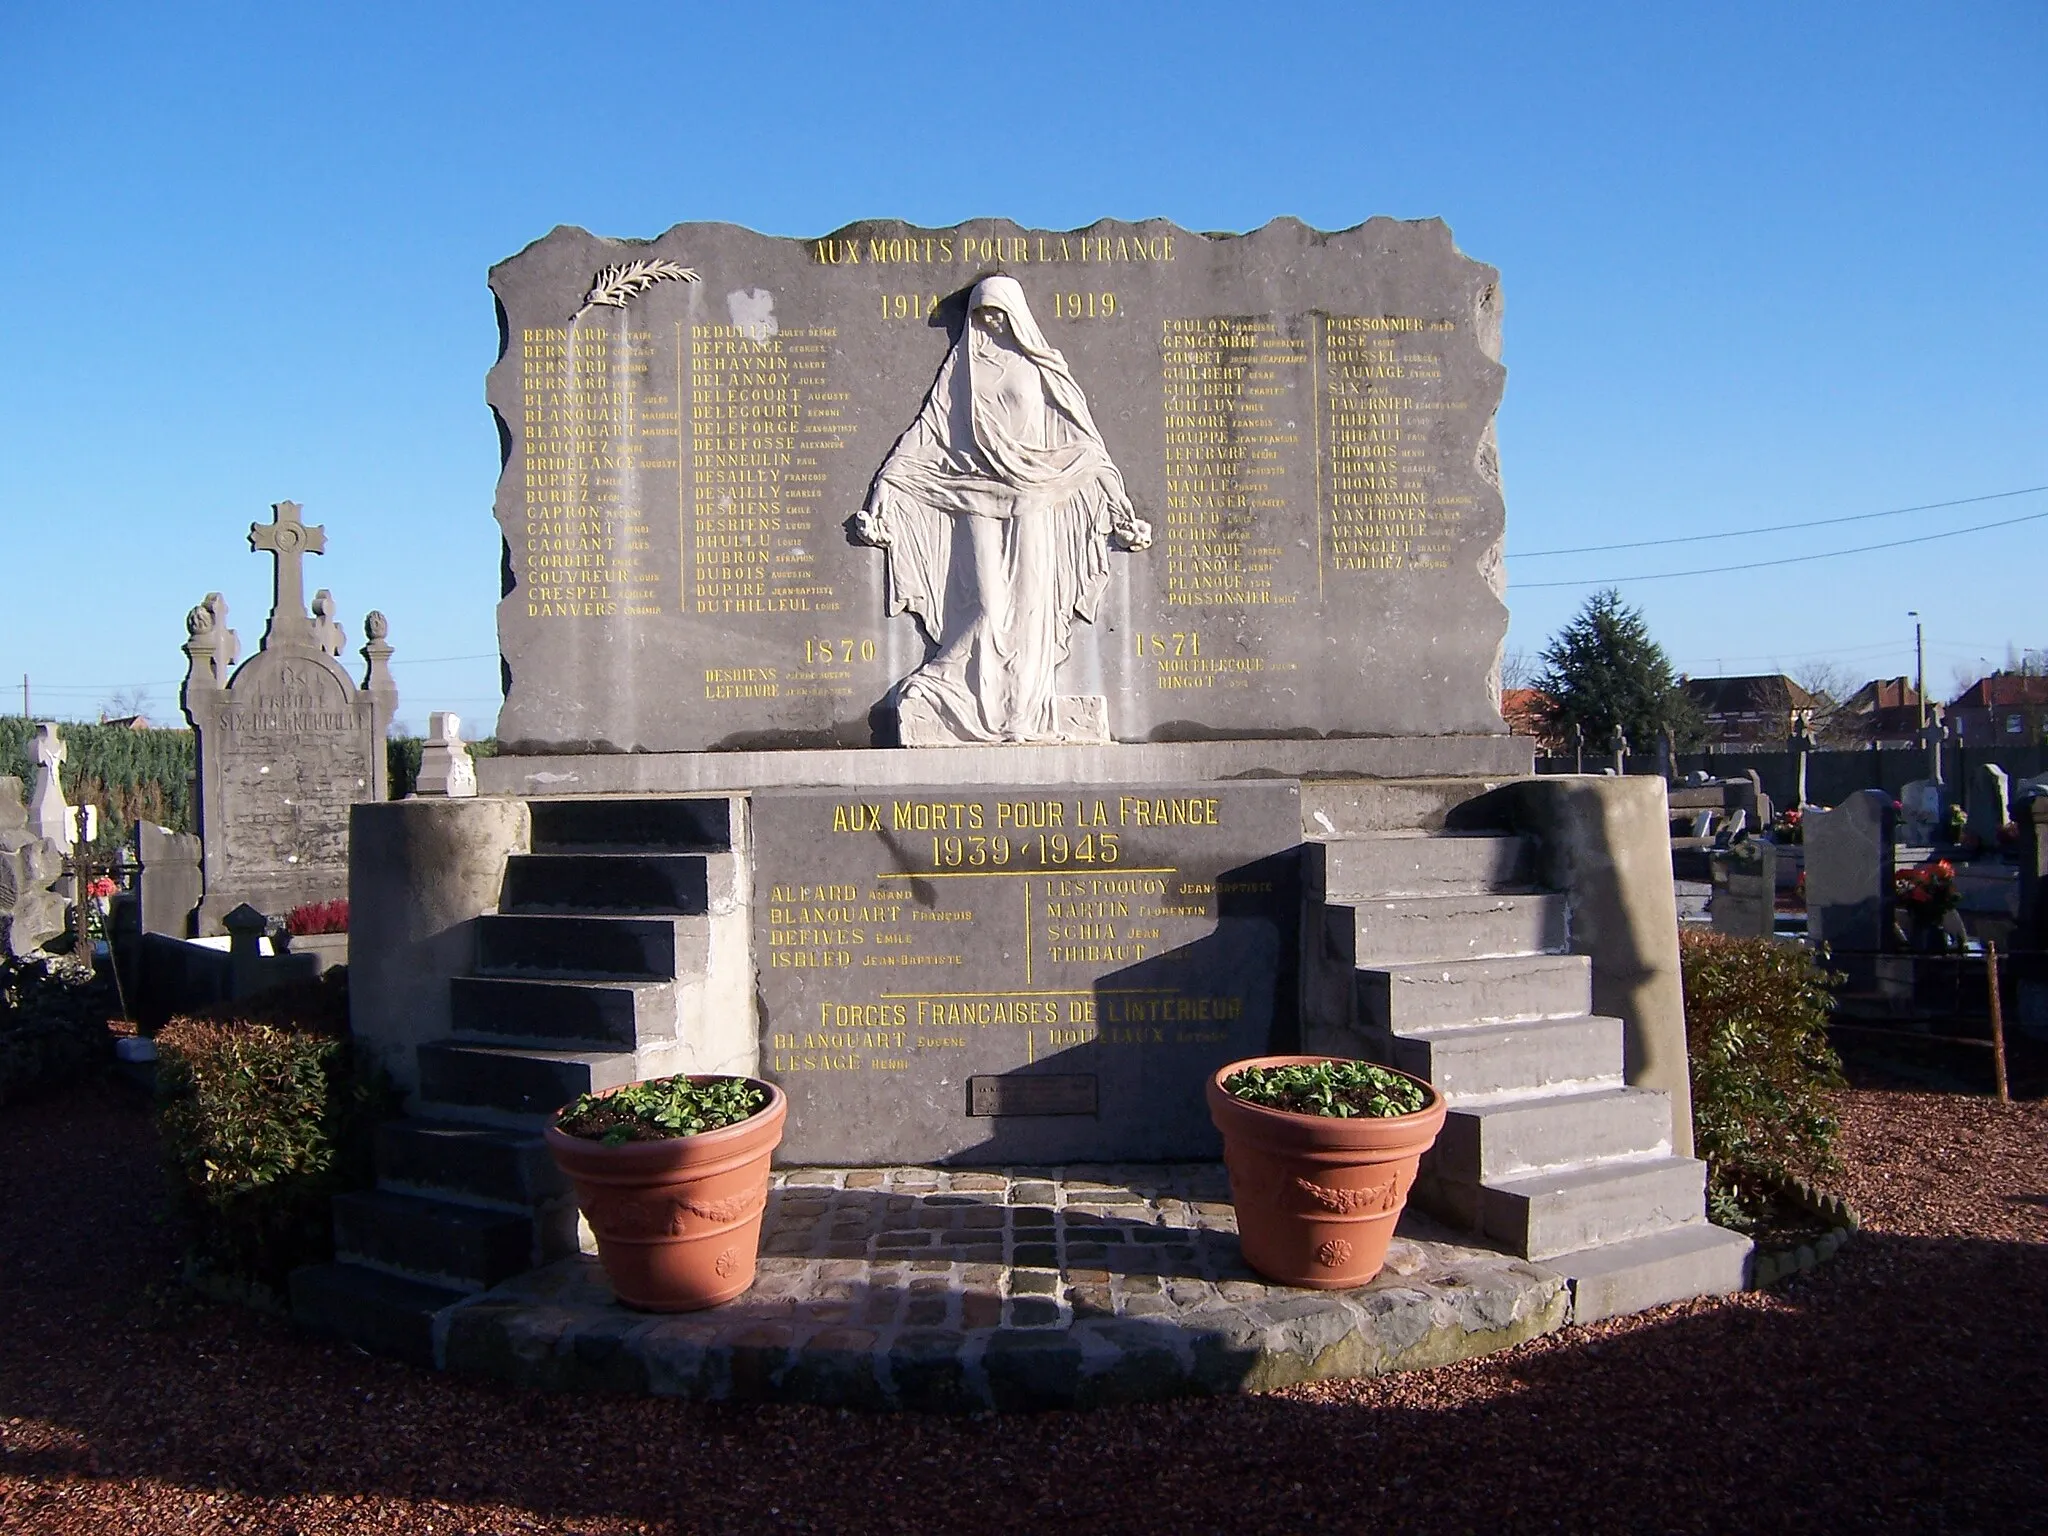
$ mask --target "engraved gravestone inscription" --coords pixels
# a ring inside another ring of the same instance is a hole
[[[1205,1076],[1228,1061],[1271,1049],[1292,958],[1300,794],[1294,781],[1235,781],[1133,790],[1118,786],[933,788],[874,795],[822,790],[761,791],[754,798],[755,922],[762,1070],[791,1097],[783,1158],[798,1162],[994,1161],[1206,1157],[1218,1151],[1201,1092]]]
[[[238,668],[239,640],[226,626],[227,606],[216,593],[188,614],[188,670],[180,700],[195,731],[199,782],[198,813],[204,895],[197,914],[200,934],[219,934],[225,913],[245,903],[276,919],[300,904],[345,898],[348,888],[348,824],[351,804],[387,797],[386,735],[397,701],[383,616],[373,612],[366,620],[365,679],[356,685],[337,661],[332,599],[316,617],[306,612],[301,557],[324,550],[324,531],[302,523],[297,504],[277,503],[271,525],[251,525],[250,547],[276,556],[275,598],[260,650]]]
[[[506,547],[499,633],[509,695],[499,731],[511,752],[702,750],[973,741],[1498,734],[1502,511],[1492,426],[1502,387],[1497,274],[1459,253],[1442,223],[1378,220],[1333,234],[1281,219],[1245,236],[1200,236],[1160,220],[1057,233],[988,220],[938,230],[875,221],[803,241],[717,224],[681,224],[652,242],[615,242],[563,227],[493,270],[505,341],[488,386],[505,454],[496,507]]]

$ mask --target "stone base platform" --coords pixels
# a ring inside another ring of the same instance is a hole
[[[653,1316],[617,1305],[593,1256],[533,1271],[444,1312],[434,1353],[446,1368],[534,1387],[948,1412],[1036,1410],[1195,1394],[1262,1391],[1306,1381],[1421,1369],[1499,1350],[1564,1326],[1571,1307],[1566,1280],[1537,1264],[1462,1244],[1412,1211],[1405,1216],[1384,1272],[1366,1287],[1334,1293],[1267,1285],[1242,1262],[1223,1169],[1209,1164],[972,1172],[922,1167],[787,1170],[774,1175],[757,1284],[740,1299],[704,1313]]]

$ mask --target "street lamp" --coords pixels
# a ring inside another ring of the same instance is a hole
[[[1917,610],[1909,610],[1907,616],[1915,619],[1915,639],[1916,665],[1915,684],[1918,703],[1918,723],[1924,732],[1927,722],[1927,706],[1924,681],[1924,649],[1922,624]]]

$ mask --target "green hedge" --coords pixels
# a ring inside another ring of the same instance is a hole
[[[98,847],[108,850],[127,839],[136,821],[149,820],[186,834],[194,830],[192,791],[195,768],[194,736],[190,730],[137,730],[97,724],[60,723],[60,732],[68,753],[60,771],[60,785],[70,805],[97,804],[102,812]],[[25,797],[33,789],[34,769],[28,750],[35,724],[18,716],[0,717],[0,774],[21,778]]]
[[[338,1193],[372,1186],[372,1127],[400,1112],[399,1097],[386,1076],[360,1055],[347,1029],[346,968],[339,968],[314,981],[171,1021],[155,1036],[159,1052],[158,1117],[173,1209],[185,1224],[189,1271],[211,1282],[281,1296],[291,1269],[332,1257],[330,1200]]]
[[[144,819],[186,834],[196,829],[193,793],[196,760],[194,734],[189,730],[141,730],[85,723],[59,723],[68,754],[59,777],[67,801],[72,805],[95,804],[102,810],[98,849],[107,850],[131,839],[134,825]],[[25,798],[33,789],[34,769],[28,751],[35,724],[18,716],[0,716],[0,774],[20,777]],[[415,789],[424,743],[420,737],[393,737],[386,744],[390,799],[402,799]],[[494,756],[499,748],[495,738],[468,743],[473,759]]]
[[[1696,1153],[1708,1163],[1710,1203],[1717,1221],[1742,1225],[1766,1206],[1770,1188],[1791,1180],[1813,1180],[1839,1166],[1832,1149],[1839,1130],[1837,1103],[1844,1077],[1825,1032],[1835,980],[1804,947],[1763,938],[1742,939],[1700,930],[1686,930],[1681,944]]]
[[[44,955],[22,962],[0,955],[0,1106],[56,1089],[98,1071],[113,1058],[113,1037],[107,1022],[120,1011],[110,982],[68,956]]]

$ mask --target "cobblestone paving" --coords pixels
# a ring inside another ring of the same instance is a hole
[[[1044,1408],[1194,1393],[1265,1390],[1301,1381],[1421,1368],[1504,1348],[1564,1325],[1569,1304],[1563,1279],[1536,1264],[1455,1243],[1412,1213],[1405,1217],[1381,1276],[1355,1291],[1315,1292],[1265,1284],[1242,1262],[1224,1172],[1216,1164],[981,1171],[924,1168],[787,1170],[774,1175],[757,1282],[745,1296],[709,1312],[657,1317],[619,1307],[590,1256],[529,1273],[452,1311],[444,1348],[448,1367],[540,1386],[947,1411]]]

